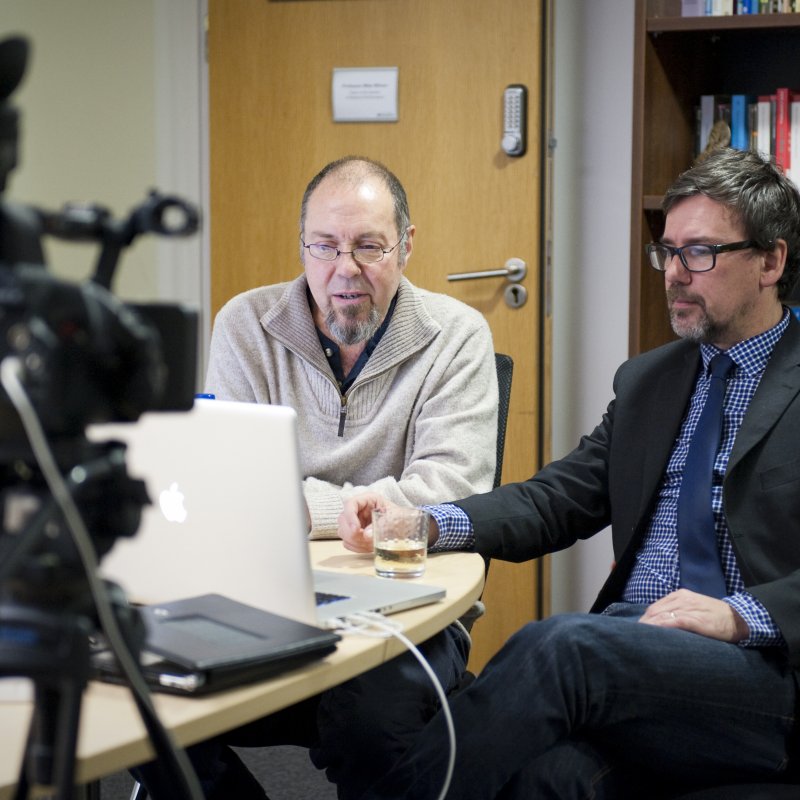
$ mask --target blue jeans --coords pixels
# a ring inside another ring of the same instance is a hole
[[[267,796],[230,746],[259,747],[283,744],[308,746],[313,763],[336,784],[339,798],[349,800],[357,798],[409,748],[415,738],[440,708],[438,697],[428,677],[411,653],[404,653],[390,661],[322,694],[272,715],[188,748],[187,752],[200,780],[206,798],[249,800],[263,799]],[[464,675],[469,652],[469,639],[457,626],[451,626],[418,646],[448,694],[458,687]],[[146,787],[152,800],[172,800],[171,788],[163,779],[157,762],[150,762],[130,771]]]
[[[636,623],[642,609],[617,604],[608,615],[570,614],[526,625],[506,643],[473,684],[451,701],[457,740],[456,763],[448,799],[455,800],[614,797],[626,796],[619,787],[640,771],[651,776],[656,787],[667,782],[682,785],[777,779],[787,767],[789,743],[795,724],[796,685],[785,655],[777,649],[748,649],[687,632]],[[439,712],[396,766],[364,794],[364,800],[391,798],[436,799],[443,783],[448,754],[444,716]]]

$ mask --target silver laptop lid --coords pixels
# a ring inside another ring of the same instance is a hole
[[[147,603],[171,601],[211,592],[310,624],[317,623],[296,436],[296,414],[291,408],[214,400],[197,400],[191,412],[147,412],[135,423],[93,426],[88,433],[91,439],[115,438],[127,443],[128,473],[146,481],[152,505],[145,508],[138,534],[130,540],[118,540],[101,563],[101,575],[120,584],[131,599]]]

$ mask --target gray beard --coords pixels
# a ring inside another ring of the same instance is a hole
[[[699,322],[691,326],[687,326],[676,314],[670,312],[670,318],[671,326],[678,337],[684,339],[695,342],[700,343],[711,341],[710,336],[713,331],[713,327],[707,317],[703,317]]]
[[[348,311],[343,312],[345,319],[341,322],[333,308],[329,309],[326,315],[326,324],[331,336],[339,345],[348,346],[368,341],[378,329],[381,323],[380,314],[376,306],[371,306],[367,320],[347,319]],[[358,310],[354,309],[356,315]]]

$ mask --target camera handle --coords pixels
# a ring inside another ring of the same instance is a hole
[[[142,204],[133,209],[126,220],[113,220],[108,209],[96,204],[67,204],[60,213],[39,211],[44,233],[63,239],[74,241],[98,241],[101,245],[101,250],[92,280],[109,291],[122,249],[129,246],[138,235],[150,232],[165,236],[187,236],[196,232],[199,226],[199,215],[197,209],[189,203],[175,196],[163,195],[153,189]]]

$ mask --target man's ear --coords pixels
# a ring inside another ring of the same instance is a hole
[[[407,230],[406,238],[404,242],[405,246],[405,256],[401,268],[404,269],[411,255],[413,248],[413,240],[416,230],[415,225],[410,225]]]
[[[764,253],[764,265],[761,274],[761,286],[765,288],[776,285],[783,274],[785,268],[788,250],[786,241],[782,239],[777,239],[772,249]]]

